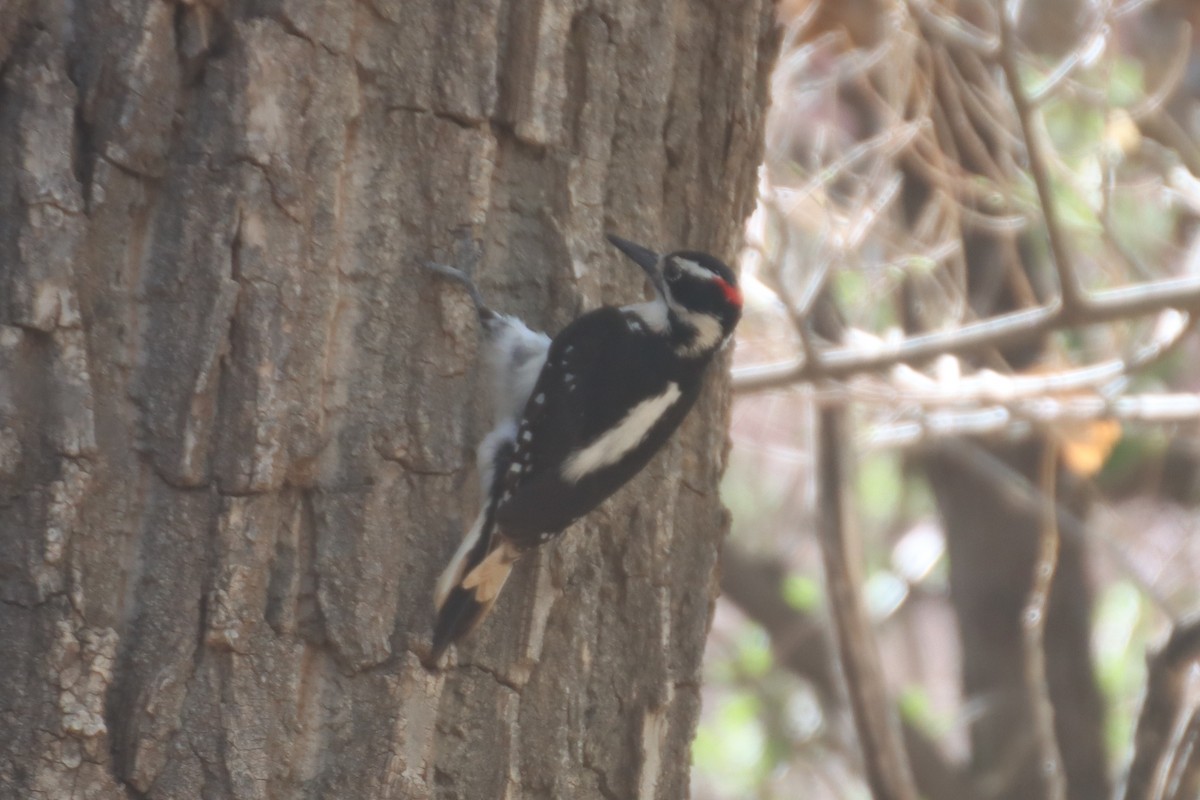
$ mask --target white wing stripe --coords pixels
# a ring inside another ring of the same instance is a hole
[[[568,458],[562,471],[563,476],[569,481],[574,482],[597,470],[617,462],[643,440],[653,426],[679,398],[681,394],[678,384],[670,382],[662,394],[643,401],[629,411],[618,424],[584,448],[575,452]]]

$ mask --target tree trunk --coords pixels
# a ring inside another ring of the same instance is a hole
[[[963,655],[963,693],[979,708],[970,725],[974,773],[995,800],[1031,800],[1047,797],[1048,778],[1037,742],[1034,692],[1025,669],[1024,611],[1033,582],[1041,521],[1038,510],[1020,507],[1002,484],[959,456],[935,450],[924,461],[948,538],[950,598],[956,610]],[[1090,654],[1092,596],[1086,542],[1063,532],[1044,628],[1045,675],[1054,711],[1055,728],[1069,800],[1090,800],[1112,796],[1104,744],[1104,708]],[[1042,441],[1007,447],[993,446],[978,451],[1038,485]],[[1083,492],[1071,490],[1072,480],[1065,470],[1056,480],[1061,505],[1082,517],[1087,505]]]
[[[553,332],[583,309],[640,296],[642,278],[602,242],[607,228],[659,247],[686,245],[730,256],[753,199],[769,68],[776,48],[769,2],[550,2],[507,0],[231,0],[8,1],[0,15],[0,730],[0,796],[47,798],[671,798],[687,796],[690,740],[697,720],[700,661],[714,596],[716,551],[727,521],[715,490],[723,464],[728,391],[720,369],[682,432],[644,474],[556,545],[520,564],[497,609],[446,672],[427,672],[416,655],[429,645],[432,584],[477,508],[473,448],[488,426],[473,315],[462,292],[418,268],[423,259],[455,260],[468,236],[483,244],[476,276],[492,304]]]

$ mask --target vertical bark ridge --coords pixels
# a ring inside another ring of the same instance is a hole
[[[483,249],[476,276],[492,303],[553,331],[598,302],[626,302],[642,292],[640,281],[602,242],[610,228],[659,246],[692,245],[731,255],[752,200],[774,39],[770,3],[694,4],[686,0],[537,3],[520,0],[365,0],[354,4],[269,0],[117,0],[106,3],[17,2],[0,25],[0,631],[12,654],[1,685],[0,794],[47,798],[686,797],[700,660],[714,595],[716,546],[728,523],[715,491],[724,460],[725,379],[718,374],[680,436],[642,477],[550,551],[520,564],[495,614],[446,673],[427,673],[416,656],[429,638],[431,586],[477,504],[472,448],[488,424],[473,316],[465,301],[419,269],[420,260],[453,256],[468,237]]]

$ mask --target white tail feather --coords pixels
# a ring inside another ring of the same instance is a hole
[[[454,587],[462,580],[466,567],[466,561],[471,551],[479,541],[484,526],[486,509],[482,509],[474,523],[438,580],[435,589],[435,607],[440,610]]]
[[[511,444],[516,434],[516,423],[508,420],[501,422],[486,436],[477,449],[477,461],[484,503],[474,523],[438,580],[435,589],[435,607],[440,610],[454,586],[462,580],[467,568],[466,561],[484,533],[494,476],[496,454],[502,448]]]

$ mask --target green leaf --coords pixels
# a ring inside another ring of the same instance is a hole
[[[1105,736],[1109,751],[1115,757],[1123,753],[1133,735],[1138,697],[1145,680],[1145,663],[1141,655],[1145,651],[1146,635],[1142,628],[1145,616],[1141,594],[1129,581],[1119,581],[1107,587],[1100,596],[1096,608],[1093,638],[1098,681],[1107,701],[1108,709]]]
[[[1145,97],[1145,77],[1143,64],[1135,58],[1119,58],[1113,60],[1107,90],[1108,101],[1111,105],[1121,107],[1131,107]]]
[[[694,763],[724,796],[750,797],[761,784],[765,770],[766,737],[759,719],[761,708],[757,697],[749,693],[737,693],[720,703],[711,722],[701,722],[692,746]]]
[[[765,675],[771,667],[773,660],[768,637],[765,632],[757,626],[753,626],[740,638],[737,656],[738,667],[743,675],[756,678]]]
[[[858,474],[857,489],[859,504],[867,521],[878,524],[890,521],[899,506],[904,486],[904,480],[899,457],[891,453],[878,453],[865,458],[860,465]]]
[[[782,586],[783,597],[789,606],[797,610],[808,612],[814,611],[820,607],[823,596],[821,587],[818,581],[808,576],[796,575],[787,575],[784,580]]]
[[[905,719],[928,728],[929,722],[934,718],[932,701],[926,689],[919,685],[909,685],[904,688],[898,697],[898,704],[901,716]]]

